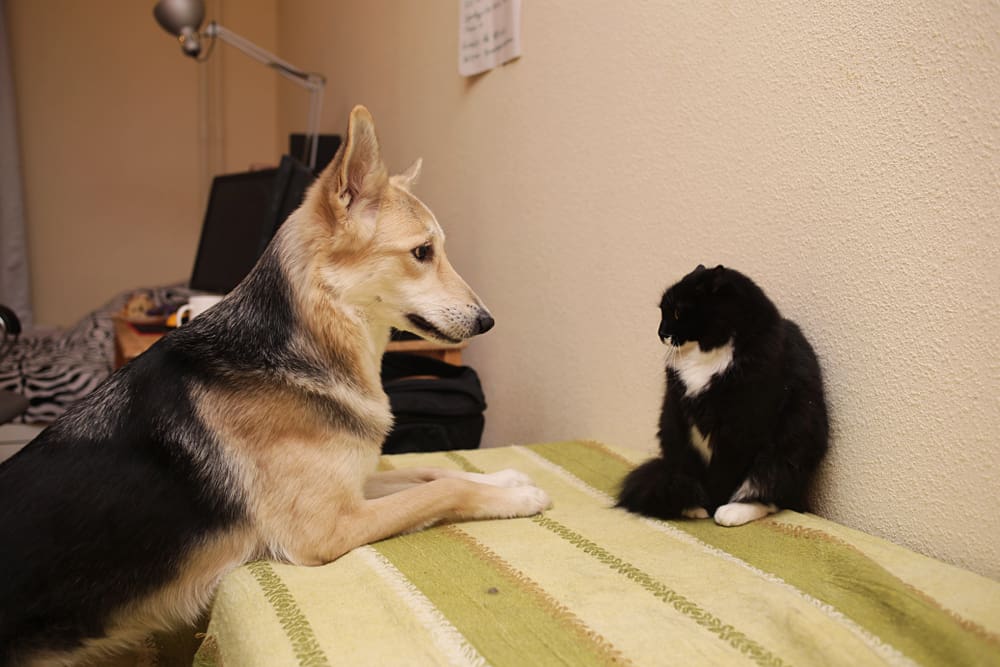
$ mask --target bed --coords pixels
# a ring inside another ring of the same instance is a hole
[[[308,568],[256,561],[231,573],[222,582],[194,659],[197,666],[353,665],[817,665],[1000,665],[1000,584],[815,516],[786,511],[740,528],[720,528],[709,520],[664,522],[635,517],[610,506],[618,483],[643,454],[593,442],[573,441],[477,450],[384,456],[382,466],[432,465],[489,472],[513,466],[531,475],[554,498],[554,508],[534,518],[443,525],[359,548],[326,567]]]

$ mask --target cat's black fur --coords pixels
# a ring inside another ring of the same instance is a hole
[[[731,502],[759,503],[803,511],[807,487],[827,449],[829,428],[820,368],[816,355],[796,324],[781,317],[776,307],[753,281],[739,272],[720,266],[710,270],[700,266],[666,291],[662,299],[659,338],[672,348],[666,369],[667,386],[659,424],[659,438],[662,455],[639,466],[626,477],[617,503],[630,511],[660,518],[678,518],[700,507],[713,516],[718,508]],[[732,342],[732,363],[716,374],[693,396],[676,366],[686,343],[694,342],[705,353]],[[708,465],[692,442],[691,426],[709,438],[711,455]]]

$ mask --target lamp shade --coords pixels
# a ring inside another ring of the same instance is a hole
[[[203,0],[159,0],[155,6],[153,13],[158,24],[167,32],[178,37],[185,53],[192,56],[197,56],[200,52],[199,30],[204,19],[205,10]]]

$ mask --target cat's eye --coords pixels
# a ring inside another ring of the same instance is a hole
[[[433,249],[432,244],[428,243],[412,249],[411,253],[417,261],[422,262],[429,261],[433,256]]]
[[[675,308],[673,312],[673,316],[675,320],[679,320],[679,309]]]

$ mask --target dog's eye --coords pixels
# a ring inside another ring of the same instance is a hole
[[[675,320],[679,320],[679,309],[675,308],[673,312],[673,316]]]
[[[417,247],[412,250],[411,253],[417,261],[422,262],[429,261],[433,256],[433,249],[432,245],[428,243]]]

